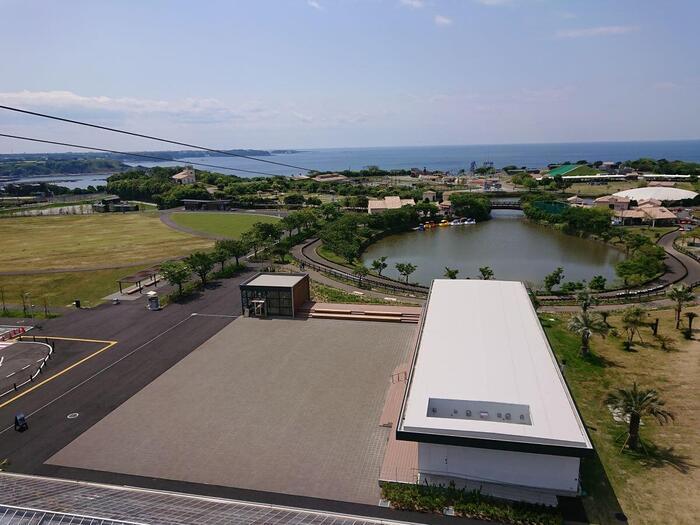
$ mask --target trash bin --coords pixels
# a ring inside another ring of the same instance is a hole
[[[150,295],[148,298],[148,304],[147,308],[152,311],[156,311],[161,309],[160,308],[159,297],[156,295]]]
[[[26,416],[22,413],[18,413],[15,417],[14,427],[15,431],[22,432],[26,431],[28,428],[28,424],[26,420]]]
[[[80,309],[81,307],[81,301],[78,299],[77,298],[74,302],[76,308]]]

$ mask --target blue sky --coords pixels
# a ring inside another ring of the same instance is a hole
[[[217,147],[330,147],[670,139],[700,138],[700,33],[696,28],[700,7],[696,0],[261,0],[254,1],[104,0],[0,0],[0,103],[43,111]],[[164,146],[0,112],[0,129],[4,132],[117,148],[152,149]],[[45,151],[49,148],[0,139],[0,152]]]

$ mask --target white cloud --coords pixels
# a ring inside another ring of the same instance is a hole
[[[557,31],[556,36],[560,38],[579,38],[603,36],[607,36],[622,35],[634,32],[639,30],[639,28],[635,26],[599,26],[597,27],[583,28],[577,29],[561,30]]]
[[[414,9],[424,8],[425,4],[424,0],[400,0],[400,4],[407,7]]]
[[[241,104],[238,108],[231,108],[215,98],[190,98],[178,100],[162,100],[127,97],[85,96],[68,91],[26,91],[0,92],[0,104],[43,112],[59,112],[63,115],[114,119],[147,116],[160,116],[177,121],[191,123],[218,123],[234,121],[247,121],[260,120],[276,115],[273,111],[254,103]]]
[[[486,6],[499,6],[506,5],[511,3],[511,0],[475,0],[479,3]]]
[[[439,14],[434,16],[434,23],[438,26],[447,26],[452,24],[453,22],[451,18],[441,15],[440,16]]]
[[[316,0],[307,0],[307,4],[311,7],[318,10],[322,10],[323,8],[320,3]]]

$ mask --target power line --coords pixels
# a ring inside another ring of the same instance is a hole
[[[217,153],[223,155],[249,159],[250,160],[261,162],[308,171],[315,171],[311,169],[289,164],[250,156],[246,155],[233,153],[229,151],[214,149],[187,143],[157,137],[99,125],[70,119],[8,106],[0,105],[0,109],[3,109],[16,112],[40,117],[89,127],[108,131],[162,142]]]
[[[280,175],[265,172],[235,168],[196,162],[190,162],[170,159],[166,157],[162,157],[151,155],[124,152],[122,151],[107,149],[49,140],[0,133],[0,137],[15,139],[47,144],[57,145],[94,151],[104,152],[135,157],[145,158],[150,160],[154,160],[178,163],[187,165],[200,166],[236,172],[243,172],[252,174],[256,174],[275,177]]]

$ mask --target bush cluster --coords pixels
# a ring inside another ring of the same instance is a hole
[[[557,525],[562,523],[562,517],[558,509],[541,505],[522,503],[508,502],[484,495],[477,491],[456,488],[453,483],[446,487],[442,486],[394,483],[383,483],[382,488],[382,497],[390,501],[394,509],[424,512],[441,512],[448,507],[453,507],[456,514],[463,517],[501,522],[518,525]]]

